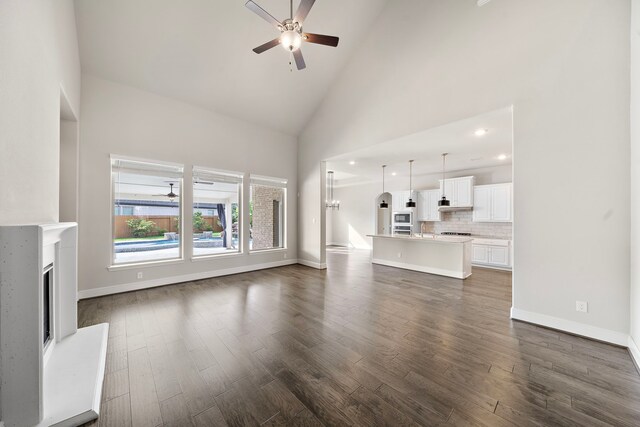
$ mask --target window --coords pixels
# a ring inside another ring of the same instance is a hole
[[[252,176],[250,188],[250,221],[251,227],[250,250],[260,250],[286,247],[286,192],[287,180],[281,179]]]
[[[233,173],[193,167],[193,256],[197,257],[240,252],[241,240],[241,230],[240,209],[243,175],[239,173]]]
[[[113,216],[112,226],[113,256],[112,261],[114,265],[174,259],[181,258],[182,250],[180,238],[181,216],[181,203],[183,166],[123,159],[111,158],[113,204],[112,208]]]

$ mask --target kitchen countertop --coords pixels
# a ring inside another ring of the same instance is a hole
[[[402,240],[422,242],[421,241],[427,242],[458,243],[464,243],[473,241],[473,237],[463,236],[446,236],[430,234],[425,234],[421,237],[420,235],[407,236],[397,235],[386,235],[377,234],[373,235],[367,235],[368,237],[379,238]]]

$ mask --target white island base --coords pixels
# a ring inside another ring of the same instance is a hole
[[[388,235],[369,235],[373,240],[372,263],[444,276],[461,279],[465,279],[471,275],[472,239],[464,237],[435,236],[431,235],[423,237],[411,237]]]

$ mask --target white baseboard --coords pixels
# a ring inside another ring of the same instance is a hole
[[[640,373],[640,349],[634,340],[633,337],[629,336],[628,339],[628,349],[632,359],[639,373]]]
[[[346,247],[350,247],[350,244],[347,242],[330,242],[325,244],[328,246],[337,246]]]
[[[302,259],[298,259],[297,262],[299,264],[313,268],[318,269],[326,269],[327,267],[326,263],[320,263],[312,261]]]
[[[629,337],[627,334],[593,326],[573,321],[537,313],[530,312],[511,307],[511,318],[515,320],[519,320],[585,337],[625,347],[629,346]]]
[[[266,263],[249,265],[225,269],[194,273],[185,275],[165,277],[151,280],[123,284],[83,290],[78,291],[78,299],[85,299],[114,294],[179,283],[210,278],[266,269],[288,265],[297,264],[298,260],[293,259]]]
[[[510,272],[512,271],[512,267],[502,267],[489,265],[472,263],[472,267],[477,268],[488,269],[493,270],[506,271]]]

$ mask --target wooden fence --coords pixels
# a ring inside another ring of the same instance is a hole
[[[127,224],[127,220],[132,219],[144,219],[154,222],[157,229],[167,230],[165,232],[178,232],[178,226],[177,217],[165,215],[153,215],[149,216],[114,216],[115,234],[115,238],[128,238],[132,237],[130,228]],[[218,232],[222,231],[222,227],[218,225],[218,216],[202,216],[203,220],[212,227],[214,232]]]

